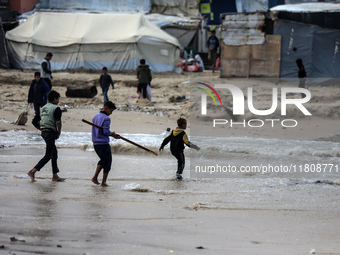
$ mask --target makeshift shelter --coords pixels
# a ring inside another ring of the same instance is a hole
[[[280,71],[281,35],[266,35],[262,29],[265,25],[265,13],[244,13],[226,14],[222,17],[221,34],[221,69],[220,73],[221,77],[279,77]]]
[[[340,4],[328,3],[303,3],[305,4],[285,5],[275,7],[270,10],[272,18],[278,21],[274,29],[274,33],[278,35],[282,35],[281,50],[281,64],[280,77],[285,78],[297,78],[297,67],[295,61],[300,58],[303,62],[307,73],[307,77],[312,78],[340,78],[340,28],[338,30],[340,14]]]
[[[33,69],[38,69],[47,52],[53,52],[52,70],[74,69],[79,68],[99,70],[104,66],[111,70],[129,70],[136,69],[141,58],[145,59],[153,72],[174,71],[178,61],[180,46],[177,39],[167,34],[140,14],[112,14],[66,13],[37,12],[28,18],[26,22],[6,34],[11,64],[14,68]]]
[[[135,13],[137,10],[143,13],[149,13],[152,5],[151,0],[127,0],[129,1],[123,0],[81,0],[83,1],[75,0],[40,0],[40,4],[36,5],[38,10],[53,10],[73,12],[81,10],[84,11],[110,11]]]

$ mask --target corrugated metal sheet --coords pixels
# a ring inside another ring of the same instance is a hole
[[[264,14],[260,13],[240,13],[238,14],[227,14],[223,15],[222,19],[223,21],[221,27],[222,30],[221,37],[223,41],[226,45],[231,45],[235,46],[242,45],[250,45],[263,44],[265,41],[265,34],[262,30],[262,28],[265,24],[265,18]]]
[[[190,17],[198,17],[201,15],[199,14],[198,1],[196,0],[180,0],[182,1],[174,0],[151,0],[149,1],[153,4],[152,5],[151,13],[160,13],[166,15],[180,15]]]

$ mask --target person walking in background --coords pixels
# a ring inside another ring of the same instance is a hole
[[[40,108],[44,106],[47,102],[48,96],[49,91],[50,93],[50,89],[48,85],[40,76],[40,72],[35,72],[34,75],[34,80],[32,80],[29,91],[28,96],[28,104],[33,104],[35,112],[35,115],[32,121],[32,124],[38,129],[40,129],[39,120],[40,122]]]
[[[102,88],[104,99],[104,104],[109,101],[107,94],[110,86],[111,84],[112,88],[113,90],[114,88],[114,84],[111,77],[108,73],[108,71],[107,67],[103,67],[102,69],[102,73],[99,80],[101,88]]]
[[[151,73],[151,71],[148,64],[147,66],[145,63],[145,59],[141,59],[140,62],[140,64],[137,69],[138,87],[138,93],[142,93],[143,98],[147,98],[147,85],[151,83],[152,78]]]
[[[40,160],[34,168],[27,173],[33,183],[35,180],[35,173],[43,168],[50,159],[52,162],[52,173],[53,171],[52,181],[56,181],[58,182],[66,180],[58,176],[59,169],[57,164],[58,154],[55,142],[61,135],[61,117],[62,113],[60,107],[58,107],[60,95],[57,91],[51,90],[48,95],[48,99],[49,103],[42,107],[40,117],[41,118],[40,123],[41,134],[46,144],[46,149],[44,157]]]
[[[303,64],[302,59],[298,59],[297,58],[296,63],[298,67],[298,71],[299,85],[298,87],[301,88],[305,88],[306,78],[307,77],[304,65]],[[301,97],[304,98],[306,95],[303,93],[301,93]]]
[[[50,52],[46,54],[46,56],[41,64],[41,78],[43,78],[46,83],[47,83],[50,88],[50,91],[52,88],[52,82],[51,84],[52,76],[52,72],[50,60],[51,60],[53,56],[54,55]]]
[[[101,129],[92,126],[92,139],[94,147],[96,153],[100,159],[98,163],[97,162],[97,167],[94,175],[91,181],[95,184],[99,186],[98,176],[103,168],[103,177],[102,181],[101,186],[108,186],[106,183],[109,172],[111,169],[112,159],[112,155],[111,148],[109,143],[110,139],[110,135],[116,139],[120,139],[120,136],[114,132],[111,132],[110,129],[111,120],[109,117],[116,108],[115,104],[109,101],[104,104],[103,110],[96,114],[92,120],[93,124],[103,128]]]
[[[212,72],[214,72],[216,67],[216,62],[218,54],[218,49],[220,45],[219,43],[219,39],[214,35],[216,35],[216,31],[214,30],[211,31],[211,35],[208,39],[207,44],[209,51],[209,60],[211,64]]]

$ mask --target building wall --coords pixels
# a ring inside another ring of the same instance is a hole
[[[33,10],[35,5],[39,3],[39,0],[10,0],[10,6],[11,10],[15,10],[19,11],[20,14],[22,14],[26,12],[32,11]]]
[[[227,45],[223,42],[221,42],[222,49],[221,58],[221,64],[220,73],[221,77],[280,77],[280,66],[281,44],[281,35],[266,35],[266,40],[264,44],[235,46]]]

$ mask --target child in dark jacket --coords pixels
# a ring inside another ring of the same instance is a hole
[[[32,124],[38,129],[40,129],[39,120],[40,122],[40,108],[46,105],[49,92],[50,92],[50,88],[46,82],[41,77],[41,76],[40,72],[35,72],[34,75],[34,80],[32,80],[29,91],[28,98],[28,102],[29,104],[33,103],[34,108],[35,112],[35,116],[32,121]]]
[[[198,150],[200,150],[200,148],[189,141],[187,135],[184,130],[186,129],[187,125],[187,120],[184,118],[180,117],[177,121],[178,127],[171,131],[169,135],[164,139],[158,151],[162,151],[165,145],[167,145],[170,141],[170,150],[173,156],[177,159],[178,163],[178,167],[177,169],[176,176],[178,180],[182,180],[182,175],[184,168],[185,164],[184,149],[184,144],[185,144],[189,147]]]
[[[296,63],[298,67],[298,72],[299,84],[299,88],[305,88],[306,78],[307,77],[304,65],[303,64],[302,59],[298,59],[297,58]],[[301,93],[301,97],[304,98],[305,96],[305,94],[303,93]]]
[[[102,73],[99,80],[101,88],[102,88],[104,99],[104,104],[109,101],[107,93],[111,84],[112,88],[113,90],[114,88],[114,84],[112,80],[112,77],[108,74],[108,70],[107,67],[103,67],[102,69]]]

